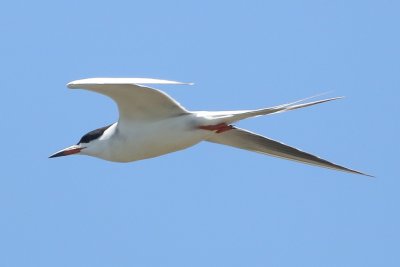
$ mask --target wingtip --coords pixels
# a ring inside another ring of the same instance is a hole
[[[74,89],[78,88],[76,81],[72,81],[72,82],[67,83],[66,87],[70,89]]]
[[[364,173],[359,173],[362,175],[366,176],[370,178],[378,178],[376,176]]]
[[[74,88],[74,84],[71,82],[69,83],[67,83],[66,87],[72,89]]]
[[[169,81],[168,80],[169,84],[174,85],[193,85],[196,83],[192,82],[187,82],[173,81]]]
[[[357,170],[349,169],[345,168],[347,169],[345,171],[355,174],[356,174],[369,177],[372,178],[376,178],[376,176],[371,175]]]

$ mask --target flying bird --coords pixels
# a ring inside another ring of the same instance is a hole
[[[53,154],[49,158],[71,155],[87,155],[115,162],[130,162],[155,157],[187,148],[203,141],[226,145],[255,152],[308,164],[351,173],[371,176],[364,173],[331,162],[311,154],[258,134],[236,127],[234,123],[247,118],[284,112],[335,100],[341,97],[337,97],[304,103],[306,99],[290,103],[267,108],[252,110],[222,111],[190,111],[186,109],[170,96],[159,90],[145,86],[149,84],[168,84],[177,85],[186,83],[164,80],[144,78],[89,78],[70,82],[66,85],[72,89],[80,88],[106,95],[116,102],[119,112],[119,118],[117,122],[90,132],[84,135],[77,144],[66,148]]]

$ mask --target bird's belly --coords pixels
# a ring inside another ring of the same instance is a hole
[[[137,127],[131,127],[133,130],[128,133],[121,134],[120,138],[114,141],[113,148],[109,151],[107,160],[119,162],[128,162],[155,157],[187,148],[196,144],[205,139],[208,133],[205,132],[196,128],[195,123],[182,122],[178,120],[176,121],[164,121]]]

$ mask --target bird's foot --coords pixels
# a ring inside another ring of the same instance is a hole
[[[229,125],[225,123],[219,123],[221,124],[213,125],[209,125],[199,126],[198,128],[200,129],[212,131],[215,131],[215,133],[222,133],[226,131],[228,131],[232,129],[235,129],[235,127],[231,125]]]

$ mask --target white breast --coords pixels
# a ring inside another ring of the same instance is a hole
[[[137,122],[130,124],[117,125],[109,130],[104,137],[104,148],[100,153],[94,156],[110,161],[123,162],[129,162],[158,156],[187,148],[196,144],[203,140],[212,133],[197,129],[197,126],[204,122],[204,118],[200,118],[193,114],[186,114],[184,115],[163,120],[148,122]]]

